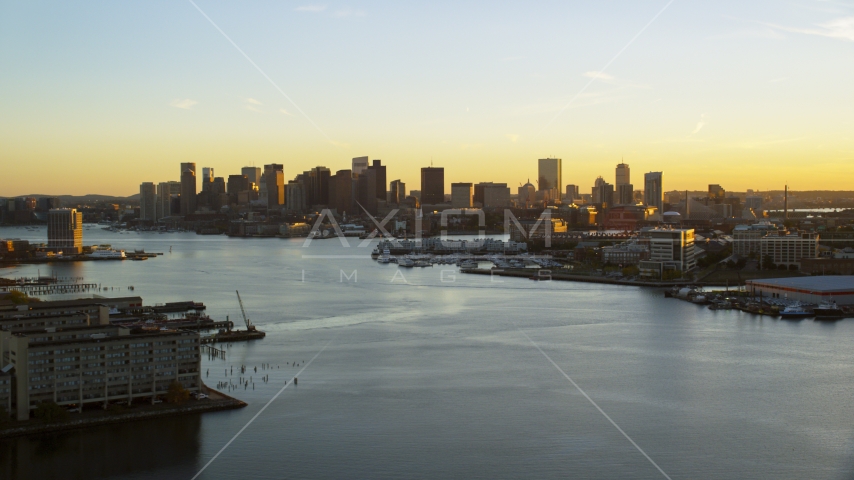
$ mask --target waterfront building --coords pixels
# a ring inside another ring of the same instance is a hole
[[[650,255],[649,246],[635,242],[626,242],[615,246],[606,246],[601,248],[602,259],[603,263],[608,264],[621,266],[636,265],[645,260],[648,260]]]
[[[465,208],[471,208],[473,205],[474,188],[472,183],[451,183],[451,206],[458,209]]]
[[[444,167],[425,167],[421,169],[421,195],[420,200],[423,205],[435,205],[444,203]]]
[[[181,209],[180,214],[186,216],[195,213],[197,206],[196,198],[197,192],[195,173],[194,169],[187,168],[182,172],[181,179],[181,192],[180,201]]]
[[[695,258],[694,229],[649,228],[641,231],[644,242],[648,243],[650,253],[649,260],[640,262],[640,275],[646,277],[661,278],[664,272],[671,270],[686,272],[695,268],[696,264]]]
[[[82,213],[75,209],[63,208],[61,209],[53,209],[48,212],[48,223],[47,227],[48,243],[48,248],[55,251],[61,251],[68,253],[80,254],[82,252],[83,218]]]
[[[101,320],[104,319],[102,307],[106,305],[111,309],[119,309],[133,312],[142,308],[142,297],[135,296],[133,297],[98,298],[46,301],[36,302],[25,305],[18,305],[10,304],[0,305],[0,321],[14,317],[26,318],[31,317],[66,316],[81,314],[89,315],[91,319],[97,318]],[[4,324],[0,324],[0,327],[5,328]],[[43,326],[51,326],[49,323]]]
[[[764,268],[764,264],[768,259],[776,266],[784,265],[788,267],[800,267],[800,261],[804,259],[817,258],[819,250],[819,235],[811,232],[788,232],[784,230],[771,233],[760,238],[760,266]]]
[[[153,402],[157,396],[165,396],[172,381],[177,381],[190,392],[198,392],[201,387],[200,333],[186,330],[161,330],[133,334],[129,328],[109,325],[93,325],[27,329],[15,331],[0,330],[0,341],[4,346],[2,363],[14,367],[14,381],[12,408],[18,420],[27,420],[41,401],[52,401],[60,405],[75,405],[80,409],[87,404],[96,403],[106,405],[111,401],[132,402],[136,399]]]
[[[556,200],[560,200],[560,191],[562,184],[562,159],[555,158],[538,159],[538,191],[549,191],[548,199]]]
[[[140,215],[139,217],[140,221],[150,222],[152,223],[158,220],[157,213],[157,196],[156,187],[153,182],[145,182],[140,185]]]
[[[163,218],[171,216],[174,212],[172,210],[172,200],[175,196],[180,195],[180,190],[181,186],[180,182],[171,181],[169,182],[158,182],[156,196],[157,196],[156,213],[156,218],[159,220]]]
[[[824,302],[835,302],[840,305],[854,305],[854,276],[848,275],[831,275],[823,276],[819,276],[784,278],[747,280],[745,290],[753,295],[757,296],[786,299],[818,305]]]
[[[655,206],[659,212],[663,212],[664,194],[662,180],[662,172],[649,172],[644,175],[644,203],[648,206]]]

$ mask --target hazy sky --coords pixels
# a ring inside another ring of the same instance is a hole
[[[159,1],[21,2],[2,0],[0,12],[0,197],[31,193],[133,195],[142,181],[178,180],[181,160],[215,168],[217,177],[239,172],[240,166],[284,163],[287,178],[318,164],[334,170],[349,168],[351,157],[368,155],[388,165],[388,180],[403,179],[408,189],[419,188],[421,166],[445,166],[446,182],[506,181],[512,188],[537,177],[537,158],[562,157],[564,183],[578,184],[587,193],[598,175],[613,183],[615,166],[623,158],[632,168],[632,182],[641,189],[643,172],[662,169],[665,189],[704,189],[708,183],[719,183],[728,190],[779,189],[786,180],[793,189],[854,189],[854,3],[830,0],[750,1],[647,0],[565,2],[229,2],[194,0],[198,6],[258,66],[258,70],[189,0]]]

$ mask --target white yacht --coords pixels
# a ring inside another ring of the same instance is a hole
[[[103,249],[98,249],[87,255],[89,257],[95,259],[125,259],[126,255],[125,251],[121,250]]]

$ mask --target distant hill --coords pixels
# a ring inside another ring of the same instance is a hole
[[[4,198],[10,198],[33,197],[37,198],[50,197],[55,197],[59,198],[63,205],[72,205],[98,202],[117,203],[138,203],[139,199],[139,194],[136,194],[126,197],[105,195],[91,194],[77,196],[73,195],[57,195],[35,194],[29,194],[25,195],[19,195],[12,197],[1,197]]]

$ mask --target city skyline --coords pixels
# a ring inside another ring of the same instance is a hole
[[[352,158],[365,153],[384,160],[404,184],[417,185],[421,168],[432,163],[447,169],[445,190],[454,182],[502,181],[512,187],[538,176],[533,159],[552,157],[564,159],[564,184],[586,186],[624,160],[638,172],[666,171],[669,185],[702,191],[708,183],[726,183],[730,190],[768,190],[787,183],[795,190],[846,189],[854,178],[850,110],[854,69],[837,59],[849,55],[854,37],[854,7],[824,0],[789,6],[768,2],[699,5],[662,1],[633,2],[616,12],[604,6],[544,3],[529,7],[436,4],[428,7],[367,2],[354,6],[335,4],[226,5],[206,2],[135,5],[95,4],[76,9],[37,3],[5,6],[0,37],[7,47],[0,57],[11,68],[0,82],[0,100],[5,114],[0,121],[0,155],[7,173],[0,180],[0,195],[101,193],[126,196],[137,191],[143,164],[145,181],[174,180],[174,164],[188,161],[233,173],[245,165],[284,164],[286,172],[300,172],[322,164],[333,170],[348,168]],[[28,184],[26,170],[36,163],[54,172]]]

